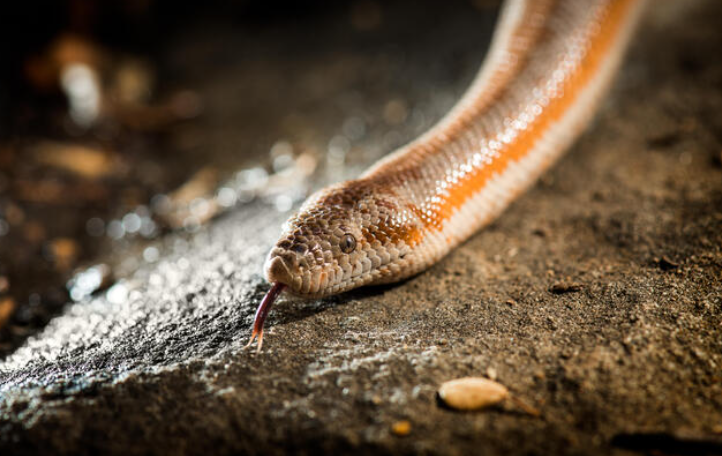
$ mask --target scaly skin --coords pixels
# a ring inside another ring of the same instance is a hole
[[[297,295],[311,298],[331,295],[365,285],[396,282],[425,270],[493,219],[555,161],[585,127],[618,66],[641,11],[644,0],[510,0],[505,4],[488,56],[473,84],[452,111],[427,133],[379,162],[357,179],[334,185],[315,193],[287,223],[279,241],[271,251],[264,267],[267,280]],[[263,317],[254,325],[262,336]]]

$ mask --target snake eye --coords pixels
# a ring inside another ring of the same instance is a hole
[[[345,234],[342,238],[340,242],[339,246],[342,252],[347,254],[354,251],[356,247],[356,240],[352,234]]]

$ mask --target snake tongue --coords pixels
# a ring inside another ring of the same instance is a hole
[[[270,289],[261,302],[256,312],[254,320],[252,335],[248,343],[244,348],[248,348],[256,337],[258,338],[257,352],[260,352],[263,344],[263,329],[265,320],[271,309],[272,305],[286,286],[285,284],[279,282],[275,282]]]

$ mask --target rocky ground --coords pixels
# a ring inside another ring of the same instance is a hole
[[[494,223],[423,274],[395,286],[360,290],[316,302],[282,298],[270,319],[263,353],[243,351],[255,308],[268,287],[261,275],[262,260],[289,213],[263,201],[242,205],[193,234],[170,234],[161,240],[161,260],[138,268],[106,293],[72,305],[0,363],[0,453],[5,454],[264,454],[297,453],[452,454],[722,454],[722,103],[722,7],[715,0],[682,2],[668,0],[652,4],[619,77],[593,124],[562,161]],[[360,110],[385,114],[391,126],[371,128],[358,144],[367,153],[349,157],[348,175],[357,172],[395,143],[404,141],[439,116],[467,84],[482,56],[469,39],[487,40],[493,17],[457,8],[433,38],[399,32],[400,47],[374,52],[373,44],[300,57],[287,68],[310,68],[309,76],[297,76],[305,97],[284,99],[301,107],[299,117],[321,118],[317,142],[333,137],[338,124],[328,120]],[[435,394],[442,381],[469,375],[493,377],[542,413],[536,418],[510,403],[484,412],[457,413],[440,405]],[[198,74],[209,80],[201,90],[209,104],[208,141],[215,147],[229,144],[232,111],[221,109],[226,74]],[[297,80],[284,74],[283,59],[272,60],[258,48],[245,56],[280,75],[273,84]],[[340,87],[317,83],[314,70],[338,76]],[[323,108],[324,97],[348,91],[346,102]],[[404,102],[388,105],[388,91],[399,93],[412,115],[403,116]],[[408,432],[399,432],[398,421],[409,421]]]

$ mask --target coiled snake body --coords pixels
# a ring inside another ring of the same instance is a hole
[[[263,324],[274,300],[284,289],[304,297],[322,297],[365,285],[395,282],[423,271],[497,216],[518,195],[531,185],[561,154],[584,128],[615,72],[642,9],[643,0],[508,0],[504,6],[486,59],[471,87],[449,114],[424,135],[381,160],[359,178],[333,185],[311,196],[285,226],[280,239],[270,253],[264,267],[266,278],[273,286],[257,310],[250,344],[257,335],[259,350],[263,340]]]

